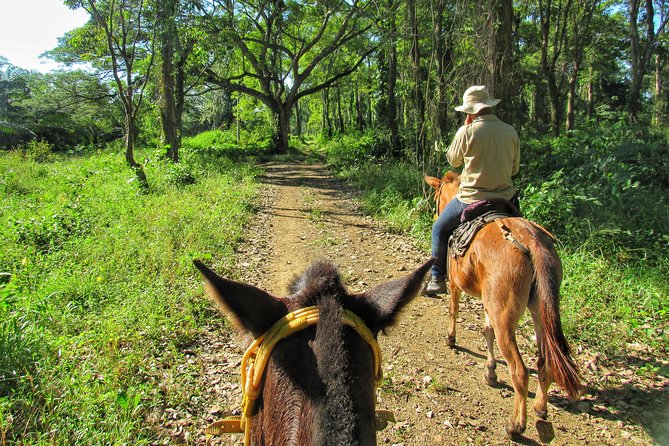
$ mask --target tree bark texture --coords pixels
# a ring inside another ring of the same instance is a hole
[[[162,0],[160,3],[160,22],[162,27],[161,38],[161,53],[162,59],[161,68],[160,97],[159,104],[164,143],[167,147],[167,157],[173,161],[178,163],[180,146],[179,135],[179,127],[177,121],[177,111],[175,95],[175,87],[173,55],[175,47],[176,26],[175,22],[176,6],[176,0]]]
[[[388,68],[387,91],[387,98],[388,102],[387,109],[388,114],[387,118],[388,126],[390,131],[391,147],[391,153],[399,155],[401,149],[400,143],[396,89],[398,72],[397,65],[397,28],[395,8],[396,3],[392,0],[388,0],[388,7],[390,12],[389,37],[387,58]]]
[[[420,34],[415,0],[407,0],[407,5],[409,17],[409,23],[411,35],[410,44],[410,57],[412,64],[414,79],[413,100],[415,108],[412,114],[412,123],[415,129],[416,135],[416,148],[415,146],[416,154],[419,158],[423,157],[425,149],[425,102],[423,97],[425,73],[421,65]]]
[[[494,97],[501,99],[498,112],[502,118],[508,122],[515,123],[514,101],[517,96],[513,73],[514,69],[513,35],[514,17],[513,4],[512,0],[489,0],[486,28],[490,34],[488,41],[488,47],[486,56],[489,74],[491,80],[489,88]]]

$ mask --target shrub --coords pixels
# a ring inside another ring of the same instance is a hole
[[[326,144],[324,148],[326,155],[327,162],[336,168],[344,168],[362,164],[374,160],[384,158],[389,152],[390,143],[388,134],[380,131],[371,130],[361,134],[353,134],[340,136]]]
[[[21,150],[24,156],[28,159],[37,162],[46,162],[51,160],[53,153],[53,149],[52,145],[45,141],[39,141],[33,140],[23,145]]]
[[[70,206],[66,206],[45,215],[39,215],[30,217],[24,220],[14,220],[14,228],[18,237],[18,242],[31,245],[41,252],[47,253],[53,250],[61,248],[65,242],[73,236],[83,235],[90,228],[90,223],[88,219],[82,215],[78,208]]]

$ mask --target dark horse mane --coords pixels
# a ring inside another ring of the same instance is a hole
[[[304,273],[294,278],[289,288],[297,308],[315,305],[319,307],[320,314],[314,341],[315,358],[322,381],[324,402],[319,409],[321,413],[319,418],[322,424],[316,431],[315,444],[328,444],[351,445],[356,444],[354,432],[355,426],[354,405],[346,384],[350,379],[350,373],[346,366],[348,362],[344,344],[344,328],[341,318],[344,302],[348,297],[339,273],[335,266],[325,261],[316,261]]]

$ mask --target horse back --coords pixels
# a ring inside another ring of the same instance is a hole
[[[552,240],[542,230],[539,226],[521,217],[507,217],[487,224],[476,234],[468,250],[462,257],[450,258],[449,269],[452,279],[458,287],[468,294],[478,297],[482,295],[487,286],[504,287],[508,292],[529,293],[534,274],[531,256],[518,245],[507,239],[501,227],[504,226],[517,242],[528,249],[532,246],[541,245],[551,255],[558,256],[552,245]]]

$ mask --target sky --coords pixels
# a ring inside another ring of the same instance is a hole
[[[58,37],[62,37],[66,32],[85,24],[88,19],[87,13],[82,9],[74,11],[65,6],[62,0],[0,0],[0,56],[6,57],[11,64],[22,68],[42,72],[46,72],[59,68],[59,64],[47,59],[39,59],[39,55],[56,47],[58,43]]]

